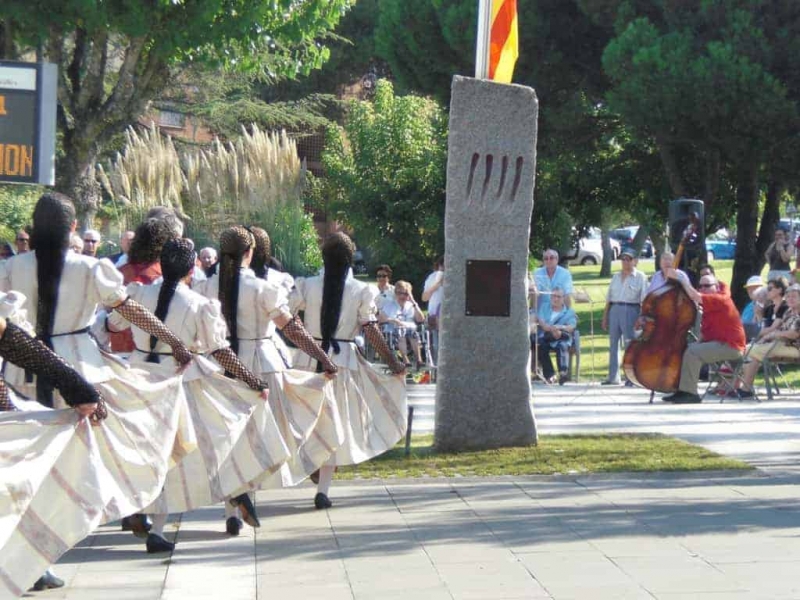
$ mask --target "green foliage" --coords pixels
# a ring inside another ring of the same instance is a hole
[[[443,251],[443,221],[445,200],[446,118],[440,106],[433,101],[415,96],[396,96],[389,81],[381,80],[377,86],[374,102],[359,101],[353,104],[344,129],[329,128],[323,161],[328,177],[330,208],[338,219],[353,229],[360,246],[367,248],[376,263],[387,263],[393,266],[395,277],[419,282],[435,256]]]
[[[322,266],[322,257],[312,216],[304,211],[301,205],[284,205],[279,208],[273,220],[260,225],[269,233],[273,249],[273,255],[281,261],[286,270],[296,276],[316,274]],[[257,224],[260,219],[256,218]]]
[[[6,185],[0,184],[0,241],[9,241],[13,244],[17,231],[31,224],[34,206],[45,189],[40,186],[14,185]]]

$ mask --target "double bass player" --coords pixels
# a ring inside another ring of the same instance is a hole
[[[686,279],[680,278],[675,269],[667,269],[666,274],[669,279],[679,282],[690,299],[702,307],[701,332],[700,341],[688,344],[682,358],[678,391],[662,398],[663,401],[678,404],[701,403],[701,398],[698,393],[698,382],[701,368],[704,364],[721,361],[741,359],[746,343],[745,333],[737,310],[729,294],[722,292],[715,276],[711,274],[703,275],[700,279],[697,291]]]

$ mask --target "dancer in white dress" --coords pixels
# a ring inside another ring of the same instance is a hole
[[[257,278],[249,268],[255,244],[252,234],[244,227],[236,226],[225,230],[220,236],[220,260],[217,274],[194,288],[208,298],[219,298],[230,336],[231,346],[245,366],[268,383],[270,390],[269,402],[291,456],[274,477],[260,477],[244,489],[297,485],[324,464],[342,441],[343,434],[327,377],[289,369],[288,358],[276,336],[276,325],[297,346],[321,362],[328,378],[338,370],[297,319],[293,319],[288,306],[288,295],[286,289]],[[228,508],[226,527],[235,527],[236,514]]]
[[[147,285],[133,283],[128,286],[130,297],[150,309],[197,355],[209,354],[248,388],[224,376],[218,367],[198,355],[183,376],[184,388],[192,415],[193,427],[200,443],[197,450],[182,460],[168,475],[163,493],[149,510],[153,512],[153,527],[147,539],[147,552],[171,551],[175,545],[163,538],[163,526],[169,513],[184,512],[227,499],[239,508],[250,526],[259,527],[259,520],[247,494],[233,495],[234,491],[266,473],[276,471],[290,456],[267,401],[268,393],[267,384],[247,369],[230,349],[227,339],[227,328],[217,301],[208,299],[189,288],[196,257],[193,245],[188,239],[167,241],[159,257],[163,280]],[[133,327],[135,349],[131,356],[131,364],[143,366],[158,363],[164,368],[175,368],[175,363],[168,348],[139,328]],[[108,320],[108,328],[117,331],[131,326],[124,318],[112,314]]]
[[[115,359],[103,356],[87,333],[98,303],[111,306],[131,321],[170,344],[179,363],[189,362],[192,353],[151,313],[127,297],[121,276],[109,261],[68,252],[69,237],[76,225],[74,206],[66,196],[49,192],[38,200],[33,216],[32,251],[0,263],[0,290],[17,289],[27,297],[31,307],[28,316],[41,342],[51,347],[106,398],[108,418],[93,427],[73,411],[41,409],[23,413],[4,413],[0,419],[0,475],[5,489],[0,494],[0,594],[20,595],[32,573],[40,572],[100,524],[118,519],[151,504],[161,491],[170,465],[196,446],[180,377],[156,378],[141,370],[128,368]],[[31,371],[8,363],[6,373],[9,382],[24,393],[35,394],[42,405],[60,407],[69,402],[69,394],[53,395],[55,380],[46,373],[33,378]]]
[[[297,278],[290,302],[294,311],[304,311],[305,325],[340,369],[333,384],[340,418],[345,429],[346,439],[327,464],[320,469],[319,481],[314,503],[317,509],[332,507],[328,494],[335,466],[361,463],[388,450],[405,434],[407,411],[404,376],[405,368],[389,349],[376,323],[375,287],[358,281],[353,277],[351,268],[355,246],[348,236],[339,232],[327,237],[323,245],[324,274],[306,279]],[[358,351],[353,338],[362,331],[396,376],[379,374]],[[312,359],[298,356],[294,366],[312,370],[319,368]]]

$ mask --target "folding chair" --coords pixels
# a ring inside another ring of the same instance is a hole
[[[704,400],[711,391],[721,391],[720,403],[723,403],[729,392],[736,391],[738,397],[738,392],[736,387],[736,383],[741,377],[745,363],[748,362],[750,350],[752,347],[752,342],[757,336],[760,327],[750,327],[746,324],[744,327],[746,339],[748,345],[746,351],[740,359],[732,361],[721,361],[714,363],[709,363],[709,384],[702,397]],[[753,398],[760,402],[754,389]],[[742,401],[742,397],[737,398]]]
[[[796,365],[800,364],[800,358],[788,358],[784,357],[773,359],[769,358],[769,351],[762,363],[763,373],[768,400],[773,400],[774,396],[780,394],[780,388],[777,380],[779,376],[782,379],[785,387],[790,393],[795,393],[782,371],[780,366]],[[777,343],[777,339],[770,349],[770,353]]]

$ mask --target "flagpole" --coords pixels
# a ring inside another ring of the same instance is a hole
[[[491,28],[491,16],[492,0],[479,0],[478,17],[478,24],[476,46],[476,52],[475,75],[476,79],[488,79],[489,75],[488,71],[489,61],[489,48]]]

